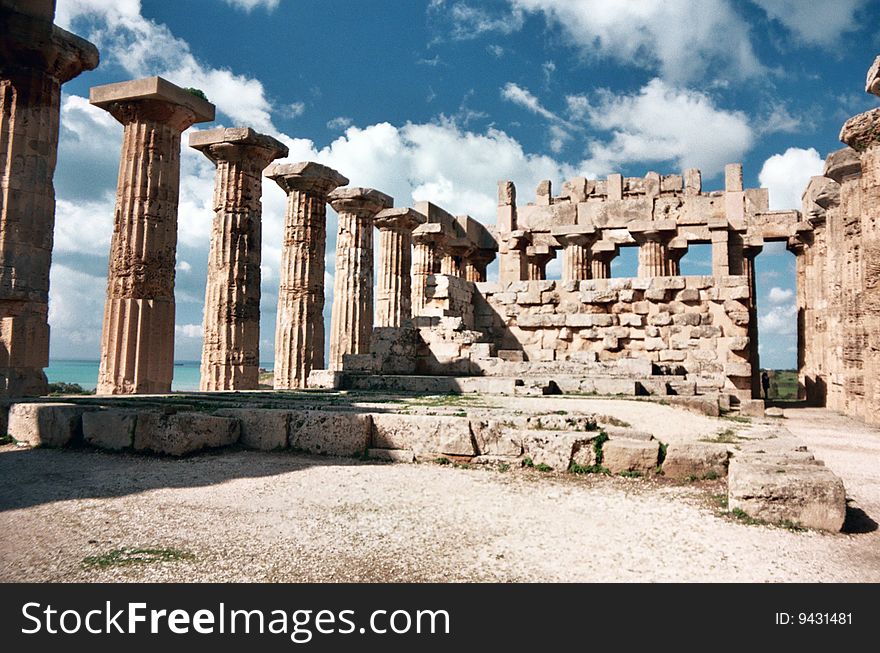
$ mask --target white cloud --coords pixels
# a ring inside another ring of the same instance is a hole
[[[289,118],[295,118],[301,116],[305,111],[306,107],[304,102],[295,102],[288,105],[286,113]]]
[[[611,138],[605,141],[596,140],[589,144],[587,161],[582,165],[604,172],[610,172],[627,163],[672,162],[680,168],[699,167],[708,177],[718,173],[726,163],[740,161],[753,144],[754,138],[749,119],[743,112],[718,108],[711,97],[699,91],[677,88],[660,79],[654,79],[634,95],[616,95],[607,90],[599,90],[591,102],[582,96],[570,96],[567,101],[570,112],[584,117],[592,129],[610,132]]]
[[[523,11],[516,9],[509,12],[491,12],[485,9],[470,5],[462,1],[448,2],[444,0],[432,0],[429,6],[429,14],[437,19],[449,24],[451,38],[458,40],[467,40],[475,38],[487,33],[511,34],[521,29],[524,23]]]
[[[760,185],[769,189],[770,205],[771,210],[794,209],[800,209],[802,204],[801,198],[811,176],[821,175],[824,168],[824,161],[815,149],[789,148],[782,154],[776,154],[767,159],[763,165],[759,177]]]
[[[768,294],[768,299],[770,303],[778,305],[790,303],[794,295],[793,289],[784,289],[773,286]]]
[[[202,324],[179,324],[175,326],[175,331],[176,335],[188,338],[202,338],[203,334],[203,328]]]
[[[235,123],[249,126],[262,131],[275,132],[271,117],[271,104],[260,81],[224,69],[212,68],[197,60],[186,42],[174,36],[167,26],[158,24],[142,16],[140,0],[59,0],[56,21],[61,27],[81,33],[74,25],[81,20],[87,30],[86,37],[98,46],[105,60],[120,66],[133,77],[159,75],[180,86],[201,88],[216,107]]]
[[[752,0],[764,10],[771,19],[777,20],[805,43],[826,47],[833,46],[839,42],[843,34],[859,27],[856,17],[857,12],[865,5],[865,0],[836,0],[832,2],[816,2],[800,0]]]
[[[281,0],[223,0],[228,4],[236,8],[249,12],[258,7],[262,7],[270,12],[277,8]]]
[[[549,120],[558,121],[561,119],[554,113],[542,106],[538,98],[532,94],[529,90],[518,85],[512,82],[508,82],[501,90],[501,96],[505,99]]]
[[[660,71],[665,79],[682,82],[704,78],[710,71],[722,71],[725,76],[746,77],[753,76],[764,71],[750,42],[749,28],[735,11],[728,0],[702,0],[698,4],[687,0],[665,0],[661,2],[645,2],[641,0],[621,0],[614,2],[603,0],[509,0],[514,16],[521,17],[511,25],[522,24],[521,12],[544,14],[548,23],[559,27],[565,36],[588,57],[608,57],[624,63]]]
[[[353,122],[351,118],[343,116],[339,116],[330,120],[326,124],[327,128],[331,130],[344,130],[348,128]]]
[[[486,49],[489,54],[498,59],[504,56],[505,50],[502,46],[495,44],[491,45],[488,45]]]
[[[187,273],[192,272],[192,266],[188,261],[182,260],[178,262],[176,269],[180,272]]]
[[[790,303],[785,305],[772,307],[769,311],[759,313],[759,332],[762,336],[769,335],[778,335],[789,336],[797,333],[797,308],[794,304]]]

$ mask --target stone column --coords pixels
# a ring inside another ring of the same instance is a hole
[[[409,324],[412,314],[412,231],[425,221],[425,216],[409,208],[388,208],[375,215],[374,222],[379,231],[379,260],[375,320],[375,327],[402,327]]]
[[[762,399],[762,393],[759,348],[758,318],[756,297],[757,293],[755,267],[755,258],[763,250],[763,239],[759,236],[749,240],[743,251],[743,273],[747,278],[750,291],[750,296],[748,307],[750,315],[748,331],[749,341],[749,360],[752,372],[752,399]]]
[[[458,277],[462,276],[461,258],[454,253],[448,250],[441,253],[440,264],[440,274]]]
[[[529,234],[523,230],[516,230],[504,235],[499,235],[498,241],[499,247],[499,280],[502,285],[527,279],[526,260],[526,255],[525,251],[529,242]]]
[[[217,166],[214,197],[214,216],[209,257],[204,316],[204,335],[200,382],[200,391],[257,390],[259,384],[261,268],[261,219],[262,171],[272,160],[287,156],[288,148],[272,137],[259,134],[248,128],[218,129],[191,133],[189,140],[190,147],[199,150]]]
[[[674,238],[668,243],[667,250],[668,276],[680,276],[681,272],[680,267],[680,260],[687,254],[688,248],[688,243],[686,238],[682,236]]]
[[[669,269],[667,244],[675,233],[675,220],[662,220],[650,222],[634,223],[630,225],[629,230],[633,237],[639,244],[639,256],[638,277],[643,278],[659,277],[668,275]]]
[[[339,215],[335,261],[334,294],[331,319],[329,370],[343,370],[343,357],[347,354],[369,354],[373,323],[373,219],[379,212],[392,206],[393,199],[381,192],[366,188],[353,187],[337,189],[330,194],[328,200]]]
[[[595,228],[591,225],[581,225],[583,226],[562,227],[553,229],[551,233],[564,248],[563,253],[563,264],[562,281],[579,281],[591,278],[591,265],[592,261],[591,248],[597,237]]]
[[[48,297],[55,214],[54,171],[56,165],[59,127],[61,84],[98,65],[98,53],[93,45],[53,25],[54,1],[28,2],[0,0],[0,175],[0,395],[9,397],[46,394],[47,384],[43,369],[48,365],[49,351]]]
[[[440,256],[439,251],[446,237],[442,232],[442,226],[438,223],[426,223],[413,230],[412,297],[412,317],[420,316],[426,304],[426,290],[428,277],[439,272]]]
[[[165,393],[171,390],[175,328],[174,288],[177,238],[181,132],[196,123],[213,121],[215,112],[214,105],[158,77],[91,88],[90,103],[106,110],[124,126],[124,131],[102,335],[101,360],[97,394]]]
[[[476,283],[487,281],[487,266],[495,259],[495,251],[478,249],[473,252],[465,259],[464,274],[464,278],[468,281]]]
[[[729,225],[726,219],[710,221],[707,225],[710,232],[712,251],[712,275],[716,277],[728,276],[730,268],[729,263]]]
[[[610,241],[600,240],[591,247],[591,277],[594,279],[604,279],[611,278],[611,262],[618,254],[618,247],[614,242]]]
[[[331,191],[348,183],[348,179],[331,168],[312,162],[303,162],[294,164],[271,164],[265,172],[265,176],[275,181],[287,194],[276,326],[274,374],[274,389],[305,388],[310,370],[324,368],[324,284],[326,237],[326,205]]]
[[[549,262],[555,258],[556,252],[547,245],[538,245],[534,246],[529,246],[526,250],[526,280],[531,281],[542,280],[546,279],[546,267]]]

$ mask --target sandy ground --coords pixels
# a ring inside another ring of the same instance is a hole
[[[725,490],[722,481],[687,487],[662,481],[462,468],[432,464],[395,465],[303,456],[285,453],[216,452],[179,460],[91,451],[0,448],[0,581],[34,580],[75,581],[775,581],[880,581],[880,535],[875,522],[880,516],[880,432],[824,410],[788,410],[785,425],[809,444],[845,481],[853,508],[847,534],[833,535],[743,524],[720,513],[710,497]],[[597,405],[595,412],[614,415],[671,442],[675,434],[711,434],[732,424],[645,402],[580,399]],[[192,555],[190,560],[105,568],[86,568],[82,559],[122,548],[176,548]]]

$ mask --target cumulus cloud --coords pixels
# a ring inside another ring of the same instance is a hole
[[[803,42],[808,44],[827,47],[837,44],[844,33],[854,30],[858,27],[857,13],[865,5],[865,0],[837,0],[833,2],[805,2],[801,0],[752,0],[765,11],[770,18],[778,21]]]
[[[706,0],[696,3],[686,0],[666,0],[662,2],[587,0],[509,0],[513,19],[510,25],[523,24],[522,15],[530,13],[542,14],[548,23],[559,28],[566,37],[588,57],[602,56],[660,72],[663,78],[677,82],[687,82],[702,78],[713,71],[722,71],[725,77],[751,77],[765,70],[755,53],[750,40],[749,28],[727,0]]]
[[[821,175],[824,168],[824,161],[815,149],[789,148],[782,154],[775,154],[766,160],[759,174],[760,185],[769,189],[770,201],[771,210],[796,209],[801,209],[801,198],[811,176]]]
[[[515,7],[512,11],[493,11],[463,1],[431,0],[428,11],[431,18],[448,26],[450,36],[455,40],[470,40],[487,33],[510,34],[521,29],[524,23],[523,11]]]
[[[271,117],[271,104],[260,81],[225,69],[206,66],[193,55],[187,42],[174,36],[167,26],[156,23],[142,16],[140,0],[59,0],[56,21],[60,26],[82,34],[98,46],[105,61],[119,66],[133,77],[159,75],[182,87],[195,87],[203,90],[220,111],[237,124],[246,124],[262,131],[275,132]]]
[[[344,130],[351,126],[353,122],[351,118],[343,116],[339,116],[330,120],[326,124],[327,128],[335,131]]]
[[[203,328],[202,324],[184,324],[180,325],[175,325],[175,334],[188,338],[201,338],[203,335]]]
[[[790,303],[794,295],[793,289],[785,289],[775,286],[771,288],[768,294],[768,300],[775,305]]]
[[[261,7],[270,12],[277,8],[281,0],[224,0],[225,3],[236,8],[241,9],[249,13],[256,8]]]
[[[766,335],[789,336],[796,334],[797,330],[797,308],[792,302],[781,306],[774,306],[769,311],[759,313],[759,332],[762,336]]]
[[[680,168],[697,167],[710,176],[720,172],[726,163],[740,161],[753,144],[754,136],[748,116],[742,112],[723,109],[717,106],[712,98],[703,92],[676,87],[658,78],[651,81],[636,93],[629,95],[617,95],[606,89],[596,92],[595,97],[571,96],[566,99],[570,113],[586,120],[591,128],[610,133],[610,139],[592,141],[588,147],[588,159],[583,165],[604,172],[613,171],[622,165],[634,162],[671,162]]]

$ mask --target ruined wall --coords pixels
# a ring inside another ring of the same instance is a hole
[[[751,398],[751,366],[749,362],[749,285],[745,276],[731,277],[668,277],[624,279],[600,279],[577,282],[536,281],[505,284],[478,284],[475,325],[498,350],[521,350],[527,361],[562,361],[590,366],[594,363],[619,363],[623,360],[642,361],[641,372],[682,376],[687,382],[696,384],[698,392],[724,390],[745,399]]]

